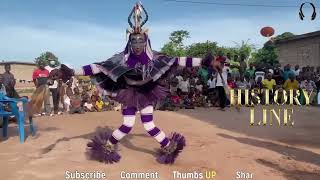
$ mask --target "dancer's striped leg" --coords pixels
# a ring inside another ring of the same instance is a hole
[[[112,144],[116,144],[125,136],[130,132],[135,122],[136,111],[137,111],[135,107],[128,107],[122,110],[123,119],[123,123],[118,129],[113,132],[111,138],[110,136],[109,140]]]
[[[116,144],[126,135],[130,132],[135,122],[135,118],[136,108],[132,107],[124,108],[122,112],[124,120],[122,125],[116,130],[111,134],[110,132],[104,132],[100,133],[92,139],[92,141],[88,143],[89,151],[92,159],[93,159],[107,163],[110,163],[119,162],[121,157],[118,153],[117,150],[117,146]]]
[[[161,145],[161,150],[159,151],[158,162],[165,164],[173,163],[180,152],[181,152],[185,145],[185,138],[181,135],[177,133],[173,133],[171,137],[169,138],[166,137],[163,131],[156,127],[153,121],[153,106],[148,106],[141,110],[141,119],[143,123],[144,127],[152,137],[154,137]]]
[[[141,120],[143,123],[145,129],[146,129],[150,136],[154,137],[161,145],[161,147],[164,147],[168,145],[169,143],[169,139],[164,135],[166,134],[157,127],[155,125],[153,121],[153,106],[148,106],[141,110]]]

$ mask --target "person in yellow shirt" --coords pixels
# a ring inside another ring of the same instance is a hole
[[[100,95],[99,97],[98,95],[97,99],[96,103],[95,103],[97,111],[99,112],[103,111],[104,103],[101,99]]]
[[[269,102],[273,102],[272,100],[274,96],[274,92],[272,91],[271,90],[274,90],[276,86],[276,82],[273,78],[272,80],[272,75],[273,74],[269,73],[266,75],[266,79],[263,80],[262,83],[264,89],[267,89],[271,91],[269,91]],[[264,95],[266,94],[262,93],[263,96],[266,96]],[[264,97],[263,100],[265,99]]]
[[[292,90],[298,90],[299,88],[299,82],[295,79],[295,75],[292,73],[289,74],[289,79],[285,81],[284,86],[283,84],[283,88],[287,91]]]
[[[276,85],[276,83],[274,79],[272,79],[272,74],[271,73],[267,74],[266,80],[265,78],[262,82],[264,88],[267,89],[271,90],[275,89]]]

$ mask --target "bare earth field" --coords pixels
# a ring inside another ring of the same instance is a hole
[[[94,136],[96,130],[116,129],[123,122],[119,112],[88,113],[83,115],[66,115],[51,117],[39,117],[34,119],[37,130],[37,137],[28,136],[24,144],[20,144],[16,124],[9,124],[9,139],[0,138],[0,180],[56,180],[65,179],[65,171],[78,171],[85,172],[98,171],[106,173],[107,180],[120,180],[120,171],[131,172],[158,172],[160,180],[169,180],[174,179],[172,171],[189,172],[204,172],[208,170],[216,171],[216,180],[231,180],[236,178],[236,171],[252,173],[253,179],[262,180],[320,180],[320,108],[312,107],[296,108],[293,116],[295,123],[294,127],[277,126],[249,126],[249,108],[243,108],[238,112],[232,108],[224,112],[213,109],[182,110],[177,112],[171,112],[155,111],[155,124],[168,134],[174,131],[182,133],[187,138],[187,146],[173,165],[161,165],[156,162],[155,157],[156,150],[159,146],[156,141],[148,136],[141,123],[138,114],[135,126],[131,133],[119,145],[122,158],[120,163],[109,165],[86,159],[86,145],[90,138]],[[256,110],[256,116],[262,117],[261,110]],[[25,129],[28,135],[27,124]]]

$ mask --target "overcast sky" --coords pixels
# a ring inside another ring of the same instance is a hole
[[[57,0],[53,1],[31,0],[26,1],[18,0],[2,0],[0,4],[0,59],[10,61],[24,61],[31,62],[44,51],[52,51],[62,62],[78,66],[104,60],[116,53],[122,51],[126,43],[125,36],[125,31],[128,26],[127,21],[128,14],[136,1],[132,0],[119,0],[115,1],[97,0]],[[315,21],[310,21],[311,9],[306,4],[304,13],[306,17],[305,21],[300,20],[298,14],[299,7],[302,1],[298,0],[211,0],[191,0],[195,1],[210,2],[206,4],[169,2],[165,0],[141,0],[149,14],[149,20],[145,26],[149,28],[152,47],[158,51],[168,40],[169,35],[172,31],[181,29],[189,31],[191,38],[184,42],[188,45],[195,42],[216,41],[221,46],[235,46],[235,42],[251,39],[249,42],[259,47],[267,40],[260,35],[260,29],[265,26],[273,26],[277,35],[287,31],[299,34],[320,30],[320,10]],[[233,6],[208,4],[213,2],[224,3],[235,3],[245,5],[255,5],[298,6],[296,7],[281,7]],[[317,7],[320,1],[312,1]]]

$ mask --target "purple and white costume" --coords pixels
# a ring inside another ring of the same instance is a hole
[[[161,146],[159,153],[158,162],[167,164],[173,162],[185,145],[185,138],[178,133],[174,133],[169,137],[154,124],[153,117],[154,105],[158,102],[163,100],[169,94],[169,90],[158,83],[159,79],[167,75],[173,67],[180,66],[191,67],[200,66],[201,58],[194,58],[184,57],[174,58],[166,56],[151,49],[150,41],[147,34],[141,29],[148,18],[148,14],[140,3],[137,3],[129,16],[128,21],[132,29],[129,30],[130,36],[125,51],[110,58],[105,61],[84,66],[77,74],[90,76],[96,80],[98,89],[105,94],[110,96],[123,105],[122,116],[123,114],[123,124],[111,134],[106,132],[98,134],[88,145],[91,158],[108,163],[119,162],[120,156],[117,152],[116,144],[126,135],[130,132],[135,122],[136,112],[140,110],[141,116],[141,120],[144,127],[150,136],[154,137]],[[142,11],[146,16],[145,22],[140,23]],[[135,23],[135,27],[131,22],[132,14]]]

